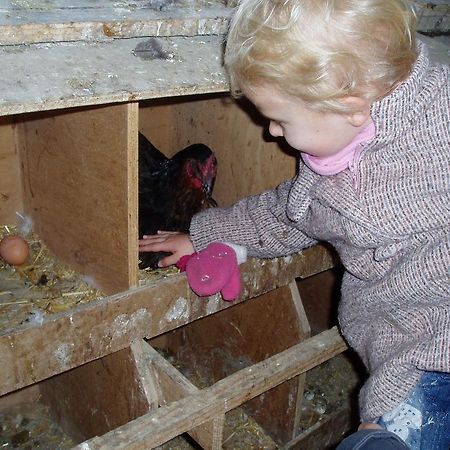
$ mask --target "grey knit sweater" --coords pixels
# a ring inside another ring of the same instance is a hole
[[[199,250],[212,241],[227,241],[246,246],[250,256],[269,258],[294,253],[319,241],[327,241],[337,249],[346,271],[343,281],[339,317],[342,332],[349,343],[358,352],[371,374],[360,394],[361,420],[372,420],[391,410],[403,400],[418,381],[422,370],[450,371],[450,232],[450,100],[449,67],[430,65],[425,46],[420,45],[420,53],[411,76],[388,96],[372,106],[371,115],[376,127],[376,137],[365,146],[353,174],[346,170],[334,176],[320,176],[301,163],[296,178],[281,184],[277,189],[244,199],[230,208],[206,210],[193,218],[190,232],[195,248]]]

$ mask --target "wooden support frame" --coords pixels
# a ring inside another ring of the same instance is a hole
[[[146,392],[151,392],[149,399],[151,404],[159,406],[164,406],[188,396],[197,394],[201,391],[196,387],[155,350],[143,340],[135,342],[130,346],[135,358],[137,366],[141,374],[141,382],[146,386],[151,388]],[[191,437],[201,445],[204,449],[216,449],[221,448],[224,420],[224,414],[221,414],[209,421],[191,430],[187,430]]]
[[[219,311],[232,307],[236,304],[222,301],[219,295],[200,300],[190,289],[183,273],[157,284],[126,291],[94,302],[63,313],[44,318],[42,324],[26,325],[0,334],[0,350],[4,363],[0,367],[0,377],[3,381],[0,387],[0,396],[7,393],[50,377],[127,347],[135,340],[143,337],[151,338]],[[333,257],[325,247],[316,246],[290,258],[281,258],[265,261],[263,266],[259,260],[250,260],[240,267],[243,283],[241,296],[236,303],[247,300],[289,283],[297,277],[305,277],[333,267]]]
[[[216,383],[210,387],[189,395],[179,400],[162,407],[136,419],[102,436],[93,438],[76,446],[73,450],[104,450],[112,448],[119,450],[142,450],[156,447],[181,434],[210,422],[212,418],[220,418],[227,412],[248,400],[287,380],[308,370],[344,351],[347,347],[336,328],[334,327],[248,368],[243,369]]]
[[[305,314],[296,282],[294,281],[287,285],[273,290],[221,312],[177,329],[161,337],[150,341],[150,345],[161,345],[174,355],[179,364],[195,372],[197,378],[201,378],[208,384],[213,384],[238,370],[263,360],[307,339],[310,335],[309,324]],[[283,444],[293,439],[297,432],[304,385],[304,376],[300,375],[245,403],[244,410],[279,444]]]
[[[58,258],[89,278],[92,284],[108,294],[124,291],[137,284],[138,257],[137,240],[137,187],[138,105],[133,103],[119,105],[80,109],[61,112],[45,112],[22,118],[16,129],[23,170],[24,198],[24,212],[32,218],[34,230]]]

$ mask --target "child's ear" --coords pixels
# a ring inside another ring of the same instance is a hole
[[[346,113],[345,114],[349,123],[356,127],[364,126],[370,117],[370,110],[371,106],[369,102],[365,99],[360,97],[350,96],[341,100],[341,102],[352,109],[352,112]]]

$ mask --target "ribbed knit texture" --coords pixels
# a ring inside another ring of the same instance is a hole
[[[354,185],[352,175],[348,169],[334,176],[320,176],[301,163],[297,177],[280,185],[277,189],[248,198],[227,209],[210,209],[194,217],[190,232],[197,251],[213,241],[226,241],[246,246],[249,256],[268,258],[294,253],[319,241],[328,241],[336,248],[346,269],[343,281],[339,317],[342,333],[364,362],[370,375],[360,394],[361,420],[372,420],[391,410],[403,400],[419,379],[422,370],[450,371],[450,100],[449,67],[430,65],[425,47],[420,43],[420,53],[410,77],[385,98],[373,105],[371,113],[376,129],[375,138],[363,148],[357,167],[359,185]]]

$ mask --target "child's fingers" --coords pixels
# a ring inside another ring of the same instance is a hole
[[[158,262],[158,266],[163,268],[166,267],[173,265],[177,263],[179,258],[174,254],[172,254],[162,259]]]

